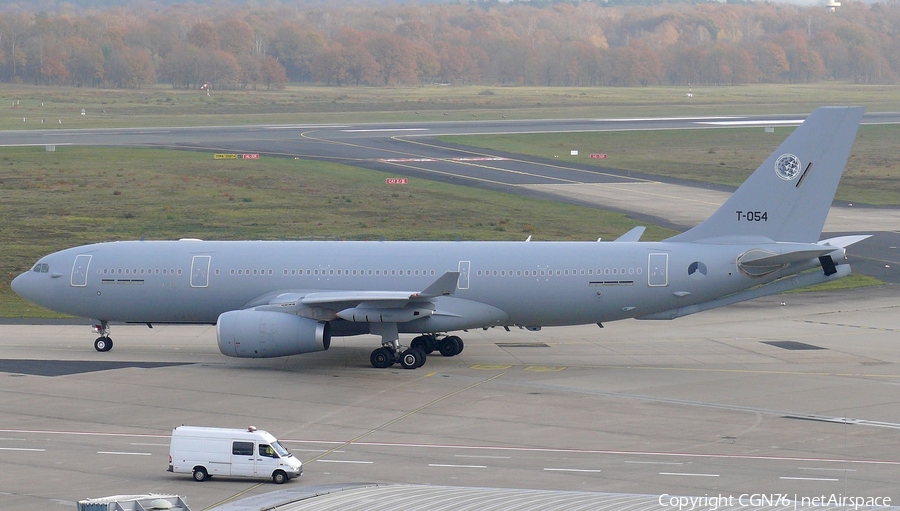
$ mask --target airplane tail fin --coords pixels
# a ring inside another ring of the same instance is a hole
[[[741,239],[764,238],[768,240],[813,243],[818,241],[857,132],[864,108],[860,107],[822,107],[815,110],[735,192],[714,214],[697,226],[667,240],[688,242],[719,239]]]

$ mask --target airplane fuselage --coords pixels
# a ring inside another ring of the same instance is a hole
[[[456,328],[428,328],[423,321],[402,323],[401,332],[424,332],[507,325],[546,326],[596,323],[650,314],[702,302],[779,278],[781,271],[755,279],[738,272],[736,257],[755,246],[636,242],[467,242],[213,241],[184,240],[180,241],[132,241],[95,244],[61,251],[41,259],[50,272],[28,272],[21,277],[44,281],[28,299],[40,304],[52,296],[55,309],[68,314],[122,322],[177,323],[215,323],[221,313],[267,304],[277,295],[298,290],[309,292],[344,290],[417,291],[448,271],[461,272],[454,295],[435,300],[463,300],[493,307],[503,312],[485,318],[462,316]],[[365,333],[352,328],[346,333]]]

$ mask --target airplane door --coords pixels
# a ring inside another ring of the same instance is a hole
[[[648,286],[667,286],[667,276],[668,254],[662,253],[649,254],[648,271]]]
[[[457,288],[461,290],[469,289],[469,283],[470,261],[460,261],[458,267],[459,275]]]
[[[192,262],[191,279],[191,287],[200,288],[208,287],[209,275],[209,269],[211,260],[211,256],[193,256]]]
[[[251,441],[232,441],[231,471],[230,475],[237,476],[256,476],[256,470],[255,444]]]
[[[70,285],[74,287],[83,287],[87,285],[87,273],[92,257],[91,255],[78,255],[75,259],[73,266],[70,282]]]

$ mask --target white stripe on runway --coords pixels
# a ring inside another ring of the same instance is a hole
[[[486,466],[480,465],[467,465],[445,464],[430,464],[427,466],[432,467],[457,468],[487,468]]]
[[[660,472],[659,475],[683,476],[702,477],[721,477],[717,474],[692,473],[683,473],[663,472]]]

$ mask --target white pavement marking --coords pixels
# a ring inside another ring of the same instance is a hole
[[[479,455],[454,455],[455,457],[462,458],[476,458],[499,459],[511,459],[511,457],[509,456],[501,456]]]
[[[152,453],[134,452],[127,452],[105,451],[98,451],[97,454],[114,455],[119,455],[142,456],[152,456]]]
[[[720,475],[716,474],[692,473],[685,473],[663,472],[659,472],[660,475],[680,476],[703,477],[720,477]]]
[[[430,464],[427,466],[432,467],[457,468],[476,468],[480,469],[487,468],[487,466],[481,465],[468,465],[446,464]]]
[[[544,468],[543,471],[566,472],[591,473],[599,473],[602,471],[599,469],[586,469],[564,468]]]
[[[427,128],[386,128],[382,129],[344,129],[340,131],[350,133],[363,132],[402,132],[425,131],[431,131]]]
[[[320,459],[314,461],[318,462],[327,463],[334,463],[355,464],[372,464],[375,462],[371,461],[349,460],[336,460]]]
[[[790,480],[813,481],[825,481],[836,482],[840,480],[836,478],[817,478],[799,477],[795,477],[783,476],[779,478],[782,480]]]
[[[648,461],[635,461],[627,460],[623,463],[642,464],[647,464],[670,465],[683,465],[683,462],[670,462]]]
[[[837,471],[852,472],[856,472],[856,469],[834,468],[807,467],[798,467],[798,470],[806,470],[829,471]]]
[[[719,126],[749,126],[772,125],[800,125],[804,120],[798,119],[796,120],[757,120],[735,121],[722,121],[698,122],[698,124],[714,125]]]
[[[639,121],[643,122],[648,121],[698,121],[714,119],[735,119],[735,116],[716,116],[714,117],[659,117],[637,118],[621,118],[599,119],[593,119],[597,122],[632,122]]]
[[[5,451],[18,451],[39,452],[45,452],[46,450],[47,449],[37,448],[20,448],[2,447],[4,448],[0,448],[0,450]]]

